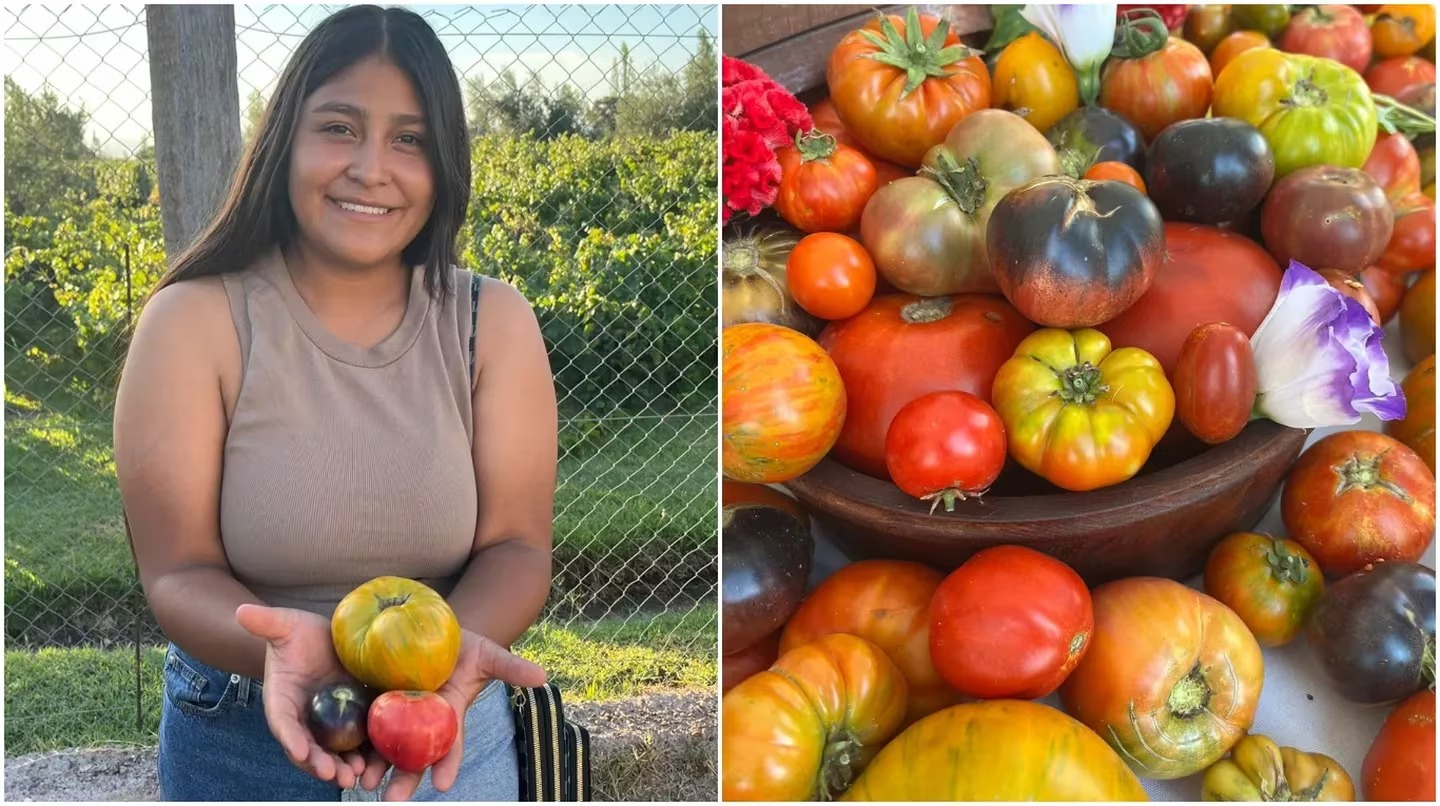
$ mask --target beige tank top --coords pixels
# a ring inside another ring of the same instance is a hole
[[[477,496],[473,466],[470,343],[478,276],[454,268],[454,294],[441,303],[426,291],[421,268],[414,271],[407,309],[397,330],[368,350],[333,337],[299,295],[277,247],[243,271],[222,276],[242,355],[242,380],[224,448],[219,522],[224,549],[235,576],[270,605],[301,608],[329,616],[340,599],[357,585],[382,574],[419,579],[447,595],[466,562],[473,543],[477,517]]]

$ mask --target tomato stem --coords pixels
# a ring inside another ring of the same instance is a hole
[[[1155,10],[1148,8],[1126,10],[1116,25],[1114,42],[1112,46],[1111,55],[1122,59],[1139,59],[1161,50],[1168,42],[1170,33],[1162,17]]]
[[[847,730],[830,740],[824,749],[817,784],[819,799],[823,801],[830,801],[847,790],[853,782],[857,766],[861,760],[861,744],[853,733]]]
[[[1281,101],[1282,105],[1299,108],[1324,106],[1328,101],[1328,93],[1315,82],[1315,73],[1313,68],[1308,74],[1296,81],[1291,96]]]
[[[955,73],[944,68],[973,55],[973,50],[962,45],[944,46],[950,31],[949,21],[942,17],[928,39],[923,35],[916,7],[910,6],[905,19],[906,33],[901,35],[885,13],[879,12],[880,33],[866,29],[859,34],[877,49],[867,57],[904,71],[908,79],[901,95],[907,96],[929,78],[947,78]]]
[[[938,167],[926,165],[919,170],[918,175],[927,177],[941,186],[963,212],[970,216],[974,214],[982,207],[988,188],[988,181],[984,176],[975,157],[967,158],[962,164],[947,150],[940,150],[937,157]]]
[[[1380,466],[1385,454],[1364,457],[1357,454],[1350,457],[1343,465],[1333,468],[1339,477],[1335,494],[1339,496],[1353,489],[1366,490],[1381,488],[1400,498],[1403,502],[1410,503],[1412,499],[1406,491],[1391,481],[1383,477]]]
[[[948,317],[953,311],[953,299],[947,295],[939,297],[927,297],[903,306],[901,313],[902,319],[909,324],[921,324],[939,321]]]
[[[957,485],[922,496],[920,500],[925,501],[933,501],[929,513],[933,515],[939,504],[943,502],[947,512],[954,512],[954,505],[957,500],[963,501],[972,498],[979,499],[989,488],[967,492]]]
[[[1109,386],[1103,383],[1102,372],[1088,361],[1081,364],[1069,367],[1058,373],[1061,381],[1061,387],[1056,393],[1067,403],[1091,404],[1102,395],[1109,392]]]
[[[1202,669],[1198,661],[1188,674],[1177,682],[1171,692],[1167,702],[1168,709],[1174,714],[1182,718],[1190,718],[1204,711],[1208,704],[1212,692],[1204,677]]]
[[[1265,559],[1274,578],[1281,582],[1299,585],[1304,584],[1308,577],[1308,564],[1300,555],[1292,553],[1286,549],[1280,539],[1270,536],[1272,545],[1265,549]]]
[[[409,598],[409,594],[404,594],[397,597],[377,597],[379,609],[382,611],[387,609],[405,604]]]
[[[797,131],[795,137],[795,143],[801,157],[802,163],[826,159],[833,155],[837,148],[837,142],[834,136],[816,129],[812,129],[808,132]]]
[[[726,242],[722,251],[723,272],[740,278],[759,277],[774,291],[779,302],[781,315],[786,314],[789,300],[786,289],[772,273],[764,268],[761,256],[761,245],[759,235],[749,234]]]

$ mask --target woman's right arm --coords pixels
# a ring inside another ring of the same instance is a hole
[[[222,366],[239,366],[239,348],[223,287],[217,281],[184,281],[161,290],[145,306],[136,327],[118,390],[114,424],[116,473],[133,540],[142,588],[159,624],[169,638],[205,664],[258,679],[263,675],[267,644],[238,626],[235,616],[238,605],[263,602],[235,579],[223,551],[218,524],[222,455],[228,422],[222,395]]]

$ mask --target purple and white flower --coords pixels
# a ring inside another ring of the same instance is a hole
[[[1373,413],[1383,420],[1403,419],[1406,408],[1403,394],[1390,376],[1388,358],[1383,347],[1383,332],[1360,303],[1336,290],[1319,274],[1293,259],[1285,272],[1276,302],[1250,339],[1259,381],[1254,414],[1297,429],[1356,424],[1364,413]]]
[[[1094,105],[1098,96],[1100,67],[1110,54],[1114,43],[1118,4],[1110,3],[1092,4],[1028,4],[1019,12],[1025,20],[1045,34],[1059,49],[1076,72],[1082,98],[1087,105]]]

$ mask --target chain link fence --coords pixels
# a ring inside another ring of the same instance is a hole
[[[516,284],[536,306],[551,353],[561,405],[561,454],[556,502],[556,578],[540,628],[712,652],[717,581],[715,307],[716,302],[716,6],[446,7],[422,11],[449,51],[465,92],[475,160],[473,198],[461,246],[468,266]],[[145,9],[141,6],[30,6],[6,9],[5,148],[5,636],[9,670],[50,662],[106,680],[102,667],[131,665],[134,694],[102,691],[89,703],[41,702],[13,670],[6,691],[7,747],[35,745],[17,724],[68,711],[83,723],[90,713],[141,709],[141,670],[164,640],[143,602],[125,534],[111,448],[113,400],[128,329],[165,262],[151,119]],[[241,123],[247,141],[289,55],[314,25],[342,6],[237,6],[235,10]]]

